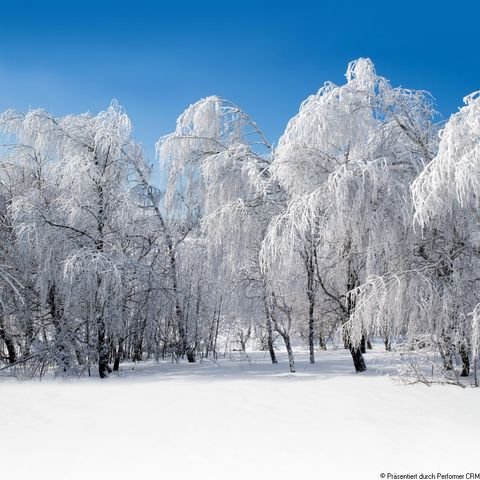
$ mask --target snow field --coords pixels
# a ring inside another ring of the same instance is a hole
[[[104,381],[96,379],[35,381],[29,382],[3,381],[0,385],[0,456],[2,460],[2,478],[35,479],[98,479],[161,478],[292,479],[315,478],[343,479],[349,478],[376,479],[383,472],[437,472],[462,473],[476,470],[480,420],[479,389],[446,386],[404,385],[387,376],[381,375],[382,353],[367,355],[367,360],[377,357],[378,372],[373,365],[366,374],[353,375],[346,351],[320,352],[316,366],[308,365],[306,355],[298,355],[298,374],[287,374],[286,358],[277,366],[270,365],[263,354],[252,354],[252,364],[238,358],[194,365],[165,363],[125,366],[121,375]]]

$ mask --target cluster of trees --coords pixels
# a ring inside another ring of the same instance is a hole
[[[0,362],[4,369],[22,369],[33,375],[51,369],[64,374],[81,374],[96,366],[101,378],[118,369],[121,360],[169,357],[191,361],[231,349],[245,350],[250,342],[269,352],[272,362],[276,363],[276,345],[285,344],[291,371],[296,371],[292,340],[303,339],[311,358],[340,332],[341,343],[350,350],[356,372],[367,369],[363,355],[370,336],[382,337],[387,350],[399,345],[410,350],[436,351],[445,370],[460,368],[465,376],[480,347],[480,235],[478,212],[480,188],[480,97],[474,93],[465,99],[466,105],[444,125],[437,123],[432,98],[425,92],[394,87],[377,73],[369,58],[349,63],[344,86],[328,83],[302,103],[299,113],[291,119],[275,149],[252,119],[237,106],[219,97],[208,97],[189,107],[178,119],[175,131],[157,141],[157,153],[165,180],[161,188],[151,182],[152,168],[132,136],[129,118],[116,102],[99,115],[82,114],[57,118],[40,109],[22,113],[10,110],[0,115],[0,129],[4,139],[0,159]]]

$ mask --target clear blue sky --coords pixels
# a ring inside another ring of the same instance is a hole
[[[174,128],[176,117],[191,103],[202,97],[215,94],[228,98],[249,112],[271,140],[276,142],[290,117],[295,114],[301,101],[328,80],[342,83],[347,62],[364,55],[373,59],[379,73],[390,79],[394,85],[430,90],[437,100],[438,108],[445,117],[457,110],[465,95],[480,88],[480,1],[388,1],[305,1],[301,0],[279,1],[143,1],[21,1],[12,0],[0,2],[0,111],[12,107],[18,109],[43,107],[58,115],[87,111],[96,112],[106,107],[112,98],[117,98],[132,118],[136,136],[144,145],[151,160],[156,139]]]

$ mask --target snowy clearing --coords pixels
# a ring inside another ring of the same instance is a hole
[[[351,357],[347,350],[320,352],[315,366],[308,365],[308,354],[297,354],[298,374],[289,374],[285,356],[280,354],[280,365],[271,365],[265,353],[250,354],[251,362],[237,354],[216,364],[210,361],[196,364],[149,363],[123,366],[121,373],[106,380],[94,378],[21,382],[3,379],[0,385],[0,450],[3,478],[40,479],[215,478],[241,479],[286,478],[375,479],[383,472],[442,473],[458,474],[473,472],[478,465],[478,437],[480,422],[479,389],[445,386],[405,385],[386,375],[389,370],[385,352],[367,353],[369,370],[363,374],[352,373]]]

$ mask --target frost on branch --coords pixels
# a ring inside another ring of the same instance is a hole
[[[453,206],[457,203],[463,208],[470,204],[478,208],[479,203],[480,181],[480,92],[476,92],[464,98],[465,106],[457,113],[452,115],[440,134],[440,141],[437,155],[434,159],[413,183],[412,188],[413,197],[416,211],[415,216],[420,225],[424,226],[435,216],[444,217],[452,212]]]
[[[175,132],[161,138],[157,144],[157,151],[162,167],[168,171],[167,205],[173,209],[176,195],[180,192],[183,200],[190,204],[197,204],[202,211],[206,208],[210,213],[213,207],[207,203],[215,196],[208,188],[213,188],[213,184],[205,183],[203,176],[216,177],[222,182],[217,186],[223,187],[223,196],[226,201],[235,197],[236,191],[227,190],[228,180],[239,174],[256,182],[262,182],[262,169],[261,164],[265,162],[261,157],[262,153],[271,148],[256,125],[240,108],[219,97],[208,97],[191,106],[178,118]],[[259,163],[256,170],[251,167],[252,160]],[[232,182],[232,186],[242,182]]]
[[[361,352],[369,334],[383,336],[387,348],[399,346],[435,354],[443,370],[450,373],[461,361],[463,374],[469,375],[469,361],[478,349],[480,219],[478,213],[478,95],[469,96],[465,107],[449,121],[439,138],[431,97],[426,92],[394,87],[377,73],[371,60],[362,58],[348,64],[344,85],[327,84],[304,102],[273,150],[254,121],[239,106],[219,97],[202,98],[179,116],[175,131],[159,139],[157,151],[165,181],[155,186],[141,147],[133,140],[131,122],[116,101],[98,115],[86,114],[56,117],[41,109],[24,113],[8,111],[0,116],[0,134],[12,140],[0,149],[0,358],[11,365],[35,358],[31,371],[53,367],[58,374],[82,373],[97,363],[101,377],[108,375],[110,359],[117,368],[123,358],[139,361],[143,356],[193,361],[257,341],[276,363],[275,334],[285,343],[291,372],[295,372],[294,336],[308,343],[311,364],[315,361],[316,342],[323,349],[338,331],[358,373],[366,368]],[[414,212],[423,229],[414,229]]]
[[[37,308],[41,317],[45,334],[42,342],[37,342],[37,350],[47,364],[56,364],[61,372],[69,373],[75,364],[88,366],[95,356],[98,361],[100,376],[106,376],[108,368],[108,345],[120,331],[126,292],[141,275],[141,267],[135,259],[133,230],[142,218],[142,211],[137,208],[130,187],[130,176],[138,169],[141,159],[131,136],[131,124],[124,110],[114,101],[106,110],[94,116],[89,114],[55,117],[43,110],[35,110],[24,113],[8,111],[0,116],[0,130],[16,140],[2,160],[2,195],[8,195],[8,207],[3,213],[8,223],[18,257],[16,263],[19,270],[25,272],[25,287],[29,294],[25,317],[26,340],[23,348],[26,359],[33,347],[29,338]]]
[[[422,235],[442,236],[449,239],[449,248],[444,250],[442,262],[447,263],[449,275],[456,281],[449,281],[446,286],[456,283],[458,287],[452,292],[451,301],[450,329],[459,333],[462,357],[464,361],[464,372],[468,373],[468,352],[471,347],[474,358],[478,353],[478,258],[479,246],[478,215],[480,184],[480,101],[479,92],[475,92],[464,99],[466,105],[457,113],[452,115],[440,134],[438,154],[413,183],[412,188],[413,200],[415,207],[415,219],[422,228]]]
[[[370,59],[359,59],[348,66],[346,85],[338,86],[328,83],[303,103],[297,116],[290,121],[280,141],[272,167],[273,174],[292,199],[281,224],[290,231],[274,236],[276,241],[281,236],[291,243],[292,235],[305,235],[320,218],[326,218],[329,224],[320,230],[325,241],[353,237],[355,248],[365,249],[373,232],[385,228],[385,222],[395,220],[395,228],[408,229],[411,208],[405,198],[409,183],[420,171],[434,147],[431,122],[433,111],[428,96],[420,92],[391,87],[388,81],[376,74]],[[276,247],[270,242],[270,251]]]
[[[191,106],[178,118],[175,132],[161,138],[157,144],[157,151],[162,167],[168,174],[168,180],[166,196],[166,207],[170,215],[187,217],[195,215],[195,221],[201,224],[208,238],[208,245],[215,248],[222,244],[228,251],[228,244],[225,240],[235,234],[237,244],[242,244],[242,239],[248,240],[249,230],[246,212],[262,205],[269,186],[268,179],[269,154],[270,146],[257,126],[238,106],[218,97],[208,97]]]
[[[294,247],[302,239],[314,235],[326,250],[325,256],[360,256],[366,274],[381,274],[386,268],[385,262],[395,261],[401,255],[397,248],[409,248],[411,224],[411,206],[408,196],[409,185],[428,160],[435,146],[431,117],[434,113],[429,97],[422,92],[390,87],[390,82],[376,74],[373,64],[369,59],[360,59],[348,65],[346,85],[338,86],[328,83],[303,103],[298,114],[290,121],[284,134],[281,138],[271,170],[275,178],[288,193],[290,199],[288,207],[281,217],[273,221],[264,245],[264,259],[275,258],[275,252],[286,246]],[[407,243],[397,241],[404,238]]]
[[[355,310],[369,293],[360,286],[372,275],[381,278],[393,271],[400,271],[410,268],[414,239],[412,224],[412,207],[409,194],[409,185],[433,156],[436,148],[435,129],[432,120],[435,113],[429,95],[424,92],[392,87],[386,79],[376,74],[373,64],[369,59],[360,59],[348,65],[346,85],[338,86],[328,83],[303,103],[298,114],[290,121],[279,143],[271,169],[273,177],[288,194],[288,207],[271,222],[262,246],[262,264],[266,270],[289,250],[293,260],[296,251],[312,252],[315,261],[306,266],[312,288],[319,288],[318,301],[327,303],[326,313],[340,311],[340,322],[354,352],[370,329],[369,319],[365,309]],[[380,281],[374,298],[378,302],[388,302],[388,288],[380,288]]]

